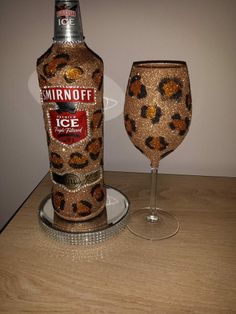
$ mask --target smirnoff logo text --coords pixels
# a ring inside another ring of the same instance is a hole
[[[76,11],[70,10],[61,10],[56,12],[57,16],[58,17],[76,17]]]
[[[48,88],[43,88],[41,92],[42,94],[42,99],[44,103],[53,102],[59,103],[62,102],[69,102],[88,103],[94,103],[95,101],[95,90],[92,88],[86,88],[74,87],[70,88],[64,87],[46,87]]]
[[[77,4],[74,5],[73,1],[70,3],[63,3],[63,0],[62,3],[58,3],[56,6],[56,13],[58,25],[63,27],[72,26],[76,26],[77,8]]]

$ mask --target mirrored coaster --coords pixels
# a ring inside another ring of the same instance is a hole
[[[115,188],[107,186],[107,195],[106,206],[100,215],[90,220],[83,222],[72,222],[64,220],[55,214],[52,203],[51,197],[49,194],[42,202],[39,209],[39,221],[44,231],[55,239],[62,242],[74,245],[89,245],[103,242],[121,231],[127,224],[129,213],[129,202],[126,196]]]

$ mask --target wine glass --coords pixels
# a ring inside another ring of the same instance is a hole
[[[141,61],[133,63],[127,89],[124,110],[124,120],[126,130],[130,139],[137,149],[143,153],[150,161],[151,167],[151,185],[150,202],[149,207],[139,209],[132,214],[127,228],[136,235],[146,239],[155,240],[159,240],[171,237],[177,233],[179,229],[179,223],[177,218],[170,213],[157,207],[157,175],[160,160],[172,152],[180,145],[187,133],[190,125],[192,109],[192,105],[189,79],[187,66],[185,62],[181,61]]]

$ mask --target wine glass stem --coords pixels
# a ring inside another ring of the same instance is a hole
[[[150,207],[150,213],[147,217],[147,220],[152,223],[154,223],[158,221],[159,219],[157,212],[157,182],[158,168],[156,167],[152,167],[151,170],[151,189],[150,200],[150,204],[149,209]]]

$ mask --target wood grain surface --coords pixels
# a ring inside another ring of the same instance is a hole
[[[122,231],[119,235],[99,245],[87,247],[69,246],[55,241],[47,236],[40,228],[37,215],[39,203],[50,191],[50,184],[48,176],[43,180],[0,236],[0,313],[154,313],[167,314],[200,313],[225,314],[236,313],[236,178],[228,178],[165,175],[159,175],[159,202],[161,207],[168,209],[179,218],[181,229],[175,237],[165,240],[153,242],[136,237],[127,230]],[[149,175],[145,174],[113,172],[106,172],[106,183],[119,189],[127,195],[131,202],[131,211],[147,205],[149,196]]]

